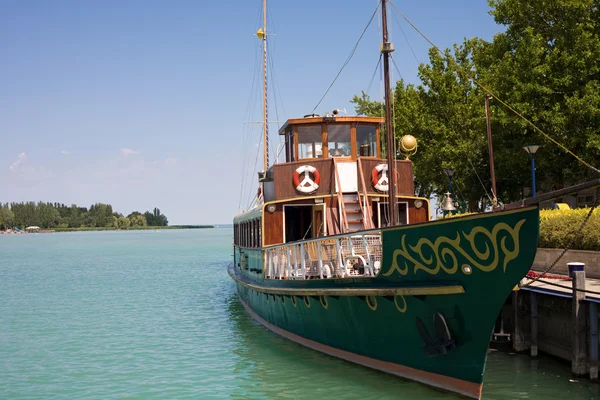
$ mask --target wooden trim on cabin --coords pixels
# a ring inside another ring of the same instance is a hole
[[[322,123],[321,128],[322,152],[322,158],[329,158],[328,143],[328,135],[327,124],[323,124]]]
[[[299,118],[291,119],[287,120],[285,124],[279,129],[279,134],[281,135],[285,134],[285,130],[289,125],[312,124],[320,124],[333,122],[340,123],[350,123],[354,122],[367,123],[381,124],[385,122],[385,118],[379,117],[355,116],[341,116],[333,117],[315,117]]]
[[[353,122],[350,127],[350,131],[351,151],[351,156],[354,161],[358,156],[356,142],[356,131],[357,126],[356,122]]]
[[[293,129],[292,135],[293,135],[294,155],[293,159],[288,161],[292,162],[295,161],[299,159],[298,144],[298,133],[297,126],[294,126]]]

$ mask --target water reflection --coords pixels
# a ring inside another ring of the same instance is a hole
[[[536,358],[532,358],[527,355],[519,355],[500,352],[493,352],[489,354],[483,393],[483,399],[487,400],[514,399],[558,399],[583,400],[600,399],[600,388],[598,384],[585,379],[573,378],[570,373],[570,365],[546,356],[540,356]]]
[[[226,304],[232,325],[234,340],[231,351],[237,356],[233,379],[238,380],[235,391],[230,397],[237,399],[285,399],[343,398],[348,399],[435,399],[451,400],[457,397],[437,391],[416,383],[394,377],[321,354],[275,335],[251,319],[239,302],[236,294],[232,293]]]
[[[253,321],[240,304],[233,283],[226,304],[233,331],[232,351],[236,356],[232,379],[236,380],[235,390],[230,394],[233,399],[303,399],[326,398],[362,399],[438,399],[451,400],[459,397],[438,391],[413,382],[394,377],[321,354],[277,336]],[[483,400],[541,399],[558,399],[581,400],[600,399],[598,385],[587,380],[571,379],[569,365],[544,356],[533,359],[528,356],[492,351],[488,358],[483,395]]]

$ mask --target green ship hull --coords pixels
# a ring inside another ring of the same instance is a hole
[[[420,224],[381,229],[382,247],[381,271],[374,277],[295,280],[289,279],[264,279],[265,249],[235,248],[236,263],[228,269],[236,284],[240,300],[252,317],[272,331],[306,346],[330,355],[472,398],[480,398],[489,342],[499,313],[506,299],[531,266],[535,255],[539,234],[539,210],[534,207],[495,213],[488,213],[428,222]]]

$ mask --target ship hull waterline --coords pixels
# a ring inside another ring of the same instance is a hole
[[[457,218],[382,230],[383,256],[381,272],[374,278],[350,279],[276,280],[262,278],[262,249],[253,252],[249,249],[235,248],[236,257],[247,255],[248,263],[246,270],[231,266],[229,273],[236,282],[240,301],[251,316],[271,331],[310,348],[336,357],[470,398],[480,399],[489,342],[496,320],[507,297],[532,264],[539,235],[539,212],[537,207]]]

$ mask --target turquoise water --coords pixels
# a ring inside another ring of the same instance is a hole
[[[0,236],[0,398],[5,399],[289,399],[452,399],[456,397],[322,355],[276,336],[252,321],[236,298],[234,285],[225,271],[231,256],[231,229],[165,231],[62,233],[52,234]],[[571,381],[567,365],[542,357],[538,359],[495,352],[489,356],[483,399],[600,399],[598,385],[585,380]]]

